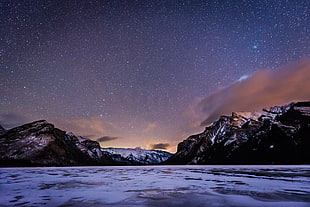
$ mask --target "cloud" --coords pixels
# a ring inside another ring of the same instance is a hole
[[[153,144],[151,145],[151,149],[155,150],[156,149],[166,149],[171,145],[167,143],[159,143],[157,144]]]
[[[121,138],[119,137],[105,136],[101,137],[96,140],[99,142],[106,142],[114,140]]]
[[[0,114],[0,125],[7,129],[10,128],[14,127],[19,126],[28,122],[30,122],[30,119],[20,114],[16,113],[8,112],[10,113],[4,113]]]
[[[96,138],[96,135],[90,135],[92,134],[88,135],[83,135],[83,137],[89,139],[94,140],[92,139]],[[73,131],[73,133],[74,133],[74,132]]]
[[[310,100],[310,60],[304,60],[280,69],[278,70],[262,70],[257,72],[251,76],[239,80],[230,86],[216,92],[210,96],[203,99],[198,103],[197,108],[199,112],[203,114],[206,119],[201,124],[202,126],[209,124],[223,114],[229,114],[234,111],[251,111],[258,110],[265,107],[284,104],[290,102],[295,101]]]
[[[81,136],[86,137],[93,140],[97,137],[100,137],[106,134],[105,125],[104,121],[99,119],[91,118],[89,119],[60,119],[55,121],[58,127],[64,130],[73,132],[73,133],[78,135]]]
[[[147,123],[144,129],[143,128],[143,132],[148,133],[155,129],[157,126],[155,123]]]
[[[191,129],[199,127],[201,127],[201,122],[199,121],[192,121],[188,123],[187,126],[187,127]]]
[[[94,131],[98,133],[105,133],[104,123],[103,125],[102,121],[93,119],[88,119],[90,120],[84,119],[78,119],[76,120],[72,120],[72,121],[78,128],[82,129],[89,128]]]

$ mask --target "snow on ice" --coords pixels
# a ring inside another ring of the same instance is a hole
[[[107,167],[76,167],[46,168],[0,168],[0,206],[277,206],[310,206],[310,166],[135,166]]]

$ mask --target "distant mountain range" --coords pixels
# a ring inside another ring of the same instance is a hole
[[[155,150],[131,149],[125,149],[109,148],[105,149],[100,147],[99,143],[61,130],[56,128],[51,124],[43,120],[41,120],[7,130],[0,126],[0,166],[72,166],[95,165],[136,165],[157,164],[169,158],[172,154],[167,152]]]
[[[159,150],[148,150],[136,148],[137,149],[123,148],[102,148],[101,151],[108,157],[117,162],[121,164],[128,165],[142,165],[140,164],[146,165],[159,164],[165,161],[170,157],[172,156],[172,154],[168,152]]]
[[[199,134],[190,136],[185,140],[178,144],[177,152],[166,161],[165,164],[310,164],[310,102],[299,102],[289,104],[282,106],[272,107],[255,113],[243,112],[233,112],[231,116],[222,116],[210,126],[206,127],[205,131]]]
[[[177,151],[174,155],[165,151],[154,150],[111,148],[101,148],[99,143],[58,129],[51,124],[43,120],[37,121],[7,130],[0,126],[0,166],[72,166],[95,165],[139,165],[162,164],[310,164],[310,102],[299,102],[270,108],[257,112],[233,112],[231,116],[223,116],[206,128],[204,132],[194,135],[179,143]]]

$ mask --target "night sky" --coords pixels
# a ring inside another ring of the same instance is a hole
[[[287,65],[310,58],[310,0],[264,1],[241,0],[211,1],[93,1],[61,0],[39,1],[24,0],[8,1],[0,1],[0,124],[6,128],[12,127],[35,120],[44,119],[54,124],[58,128],[99,141],[103,147],[134,147],[164,149],[175,152],[177,143],[193,133],[200,132],[205,128],[199,124],[204,121],[207,115],[194,110],[203,101],[205,106],[211,95],[238,82],[245,80],[261,71],[268,70],[276,78]],[[310,98],[308,92],[304,96],[291,99]],[[305,73],[309,74],[308,68]]]

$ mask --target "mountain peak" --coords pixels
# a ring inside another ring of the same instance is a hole
[[[3,128],[0,124],[0,135],[5,133],[6,132],[5,128]]]
[[[310,102],[298,102],[279,106],[271,107],[260,112],[233,112],[231,116],[222,116],[211,125],[207,127],[203,133],[191,136],[179,144],[176,154],[167,160],[166,164],[291,164],[310,163]]]
[[[158,164],[163,162],[167,160],[172,154],[168,152],[159,150],[148,150],[142,149],[122,148],[102,148],[101,151],[109,155],[112,159],[116,161],[117,160],[124,162],[126,164],[140,165],[142,164],[146,165],[153,164]]]
[[[59,166],[82,165],[93,165],[114,163],[113,161],[103,156],[100,150],[99,143],[90,140],[80,139],[73,134],[67,134],[66,132],[54,127],[54,125],[44,120],[39,120],[10,129],[4,134],[0,135],[0,166]]]
[[[157,164],[167,159],[171,154],[167,152],[136,149],[126,149],[116,148],[107,150],[101,149],[98,142],[74,135],[72,132],[66,132],[54,127],[54,125],[44,120],[39,120],[13,128],[0,135],[0,166],[61,166],[84,165],[108,165]]]

